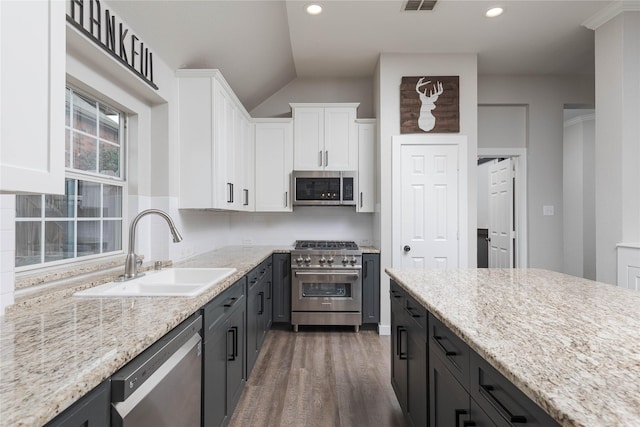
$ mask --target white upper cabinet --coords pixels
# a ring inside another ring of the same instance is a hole
[[[0,62],[1,66],[0,74],[0,193],[41,193],[64,194],[65,144],[65,21],[65,2],[52,0],[48,1],[0,1]]]
[[[294,170],[357,170],[358,164],[357,131],[355,121],[357,116],[356,111],[359,103],[318,104],[311,103],[291,103],[294,128]]]
[[[374,198],[374,175],[375,119],[362,119],[357,121],[358,141],[358,188],[359,192],[356,207],[356,212],[374,212],[375,201]]]
[[[250,123],[248,114],[218,70],[178,70],[176,74],[178,78],[179,107],[180,163],[180,208],[236,210],[248,210],[250,207],[244,205],[243,190],[249,190],[245,183],[246,176],[244,166],[252,167],[253,163],[246,153],[250,134],[248,127]]]
[[[236,132],[235,137],[236,141],[235,158],[235,164],[236,174],[235,181],[238,183],[233,187],[237,187],[236,194],[238,209],[245,211],[255,211],[254,160],[253,126],[248,117],[245,116],[241,110],[236,110]]]
[[[259,212],[292,212],[290,182],[293,168],[293,135],[291,119],[254,119],[255,133],[255,210]]]

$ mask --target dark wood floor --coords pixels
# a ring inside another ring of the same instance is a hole
[[[229,425],[231,427],[262,426],[311,427],[360,427],[365,426],[388,427],[402,427],[406,425],[400,408],[390,383],[390,336],[380,336],[373,330],[362,330],[358,333],[347,327],[301,327],[298,333],[282,328],[269,330],[258,359]]]

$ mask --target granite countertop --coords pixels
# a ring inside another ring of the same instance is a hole
[[[533,269],[406,270],[402,269],[386,269],[387,274],[405,289],[492,365],[563,426],[640,426],[640,292],[545,270]]]
[[[235,267],[238,271],[222,282],[195,298],[162,297],[90,298],[72,297],[73,289],[66,289],[65,297],[54,292],[55,298],[39,298],[38,303],[18,307],[0,316],[0,426],[38,426],[46,423],[100,383],[247,273],[274,252],[290,252],[291,247],[225,247],[173,265],[177,267]],[[107,282],[116,277],[111,273],[112,277],[104,276],[100,282]],[[93,277],[92,285],[101,283]]]

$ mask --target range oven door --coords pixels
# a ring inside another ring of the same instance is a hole
[[[292,286],[292,311],[333,311],[360,312],[362,301],[362,281],[359,269],[331,270],[303,270],[293,269]]]

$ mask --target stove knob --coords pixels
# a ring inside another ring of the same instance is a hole
[[[304,259],[304,263],[307,265],[309,265],[311,262],[311,258],[308,256],[307,255]]]
[[[357,261],[356,257],[354,256],[352,256],[351,260],[350,258],[350,263],[351,265],[355,265]]]
[[[331,256],[327,259],[327,263],[330,265],[332,265],[334,261],[334,258],[335,257]]]
[[[319,259],[319,263],[322,265],[324,265],[327,261],[325,257],[323,256]]]
[[[297,256],[299,257],[295,259],[297,260],[295,260],[298,265],[301,265],[303,263],[303,259],[302,256]]]
[[[347,257],[345,255],[342,260],[342,264],[346,266],[347,265],[349,261]]]

